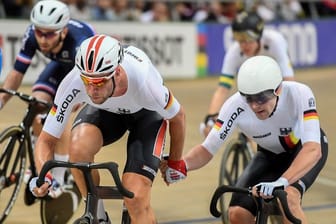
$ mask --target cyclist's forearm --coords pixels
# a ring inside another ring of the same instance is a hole
[[[201,145],[198,145],[194,147],[184,156],[183,160],[184,159],[188,168],[188,171],[195,170],[200,168],[206,165],[213,157],[213,155],[205,148]]]
[[[226,88],[222,86],[218,86],[212,97],[208,110],[208,114],[214,114],[218,113],[221,107],[225,101],[229,93],[230,89]]]
[[[169,120],[169,124],[170,142],[170,147],[169,158],[172,160],[180,160],[182,156],[183,152],[184,143],[185,135],[185,115],[184,110],[181,105],[181,108],[178,114],[173,118]]]
[[[23,74],[15,70],[12,70],[7,76],[3,84],[2,88],[14,90],[17,90],[20,86],[22,82],[23,78]],[[0,94],[0,100],[3,105],[11,98],[11,95],[7,94]]]
[[[56,144],[58,140],[58,139],[52,136],[44,131],[42,131],[38,138],[38,140],[35,149],[35,160],[36,168],[38,173],[40,172],[44,163],[50,160],[54,159],[54,153]]]
[[[282,176],[286,178],[290,184],[291,184],[297,181],[314,167],[321,157],[322,154],[320,145],[317,143],[310,142],[304,144],[303,147],[298,154],[291,165]]]

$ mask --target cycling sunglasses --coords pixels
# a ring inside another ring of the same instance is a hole
[[[85,86],[89,86],[90,85],[96,87],[101,87],[106,84],[106,82],[110,80],[113,76],[115,72],[115,71],[106,76],[96,77],[92,77],[82,74],[80,75],[83,82]]]
[[[251,42],[253,42],[257,40],[257,36],[252,32],[233,32],[233,36],[234,40],[235,40],[240,43]]]
[[[44,32],[39,29],[35,27],[33,28],[36,35],[37,36],[40,38],[45,37],[46,39],[50,39],[54,37],[60,33],[63,29],[61,29],[54,31]]]
[[[251,95],[240,93],[246,100],[246,101],[248,104],[257,103],[258,105],[262,105],[266,103],[275,96],[276,96],[274,90],[267,90],[260,93]]]

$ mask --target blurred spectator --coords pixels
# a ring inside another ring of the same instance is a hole
[[[71,17],[75,19],[82,20],[90,20],[91,18],[91,8],[88,4],[87,0],[68,0],[68,2],[65,2],[68,4],[70,12]]]
[[[163,2],[153,2],[152,5],[151,9],[145,12],[141,15],[140,20],[142,22],[166,22],[171,20],[170,11],[168,7],[167,3]]]
[[[93,20],[99,20],[97,21],[108,20],[114,20],[115,17],[114,12],[112,6],[112,1],[110,0],[96,0],[96,4],[93,5],[92,12],[91,10],[92,15],[91,15]]]
[[[212,1],[206,5],[203,5],[202,9],[196,13],[195,17],[195,21],[202,22],[200,21],[209,22],[230,23],[233,19],[240,8],[240,1],[224,2],[217,0],[216,1]],[[203,17],[202,21],[199,19]]]
[[[33,4],[33,0],[2,0],[3,7],[5,12],[6,18],[29,18],[31,9]]]
[[[175,21],[192,21],[195,14],[195,10],[193,4],[190,2],[177,2],[175,5],[174,9],[172,12],[172,19]]]
[[[276,0],[270,1],[264,0],[260,0],[255,2],[254,8],[258,15],[262,17],[265,22],[269,21],[280,20],[291,21],[296,20],[299,18],[303,17],[304,13],[303,9],[299,1],[297,0]]]
[[[128,0],[114,0],[112,6],[114,14],[113,19],[113,21],[126,21],[131,20],[131,10],[129,10],[129,4]]]
[[[146,5],[144,0],[135,0],[130,3],[132,3],[130,8],[129,11],[129,20],[134,21],[140,21],[140,18],[143,13],[145,10]]]

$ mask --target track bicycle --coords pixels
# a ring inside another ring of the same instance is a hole
[[[15,203],[21,188],[23,181],[27,183],[25,187],[24,196],[24,201],[26,205],[32,205],[36,200],[36,199],[29,190],[29,183],[30,179],[24,181],[25,172],[27,167],[31,172],[30,178],[31,177],[37,176],[36,168],[34,158],[31,128],[36,115],[38,114],[38,108],[42,106],[49,109],[52,105],[44,100],[40,100],[32,96],[16,91],[0,88],[0,92],[8,94],[17,97],[28,104],[26,111],[22,119],[18,125],[13,125],[7,128],[0,133],[0,207],[0,223],[3,223],[8,216]],[[63,205],[60,206],[60,200],[63,201],[63,199],[68,197],[69,200],[73,201],[73,197],[69,199],[69,195],[75,194],[80,196],[78,188],[75,184],[71,184],[71,187],[67,194],[63,193],[57,200],[55,199],[46,198],[40,201],[40,216],[42,224],[50,224],[49,218],[54,216],[59,213]],[[59,220],[66,220],[70,218],[72,213],[68,212],[58,215]],[[76,198],[78,203],[79,204],[81,198]],[[50,206],[53,206],[57,209],[49,209]],[[69,183],[71,181],[64,181]]]
[[[126,189],[121,182],[118,170],[118,164],[114,162],[96,163],[78,163],[66,162],[54,160],[50,160],[45,163],[42,168],[39,177],[37,181],[37,185],[40,186],[44,183],[45,176],[50,169],[57,167],[62,167],[75,168],[81,170],[83,174],[87,189],[87,196],[86,200],[85,211],[83,215],[74,222],[74,224],[98,224],[97,211],[97,205],[99,199],[123,199],[123,197],[133,198],[134,194]],[[109,171],[113,178],[115,186],[96,186],[93,181],[92,173],[90,172],[94,169],[105,169]],[[130,224],[131,222],[126,208],[123,205],[122,213],[121,224]]]
[[[254,153],[251,144],[248,139],[243,133],[239,132],[237,138],[231,140],[227,145],[222,156],[221,160],[219,176],[219,186],[225,185],[234,186],[238,178],[241,174],[247,165],[250,160],[251,160]],[[227,211],[229,206],[230,198],[227,194],[220,197],[220,208],[222,212],[221,220],[225,224],[229,223],[228,219],[228,215]]]
[[[253,196],[252,192],[252,188],[244,188],[225,185],[220,185],[215,191],[212,197],[210,205],[210,211],[213,216],[218,218],[224,213],[217,210],[217,203],[221,196],[226,193],[233,192],[246,194],[254,198],[256,203],[257,203],[257,207],[256,224],[266,224],[268,219],[270,215],[283,216],[279,206],[278,202],[280,202],[283,212],[287,219],[291,222],[295,224],[301,224],[301,220],[297,219],[291,212],[288,206],[287,197],[287,192],[282,189],[276,189],[272,192],[274,197],[271,201],[267,200],[267,201],[260,197]]]
[[[50,105],[48,102],[44,101],[23,93],[1,88],[0,92],[9,94],[17,97],[28,104],[28,107],[22,121],[17,125],[10,126],[0,133],[0,148],[1,152],[0,157],[0,195],[1,199],[0,208],[0,224],[4,221],[9,214],[15,203],[22,185],[27,163],[32,172],[32,176],[36,175],[36,171],[33,152],[32,139],[30,131],[34,118],[38,113],[37,108],[42,105],[50,109]],[[26,205],[30,205],[34,203],[35,199],[30,192],[28,186],[26,186],[24,200]]]

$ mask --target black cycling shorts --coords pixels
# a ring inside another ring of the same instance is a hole
[[[258,146],[257,152],[248,165],[242,174],[237,181],[236,186],[243,187],[248,187],[253,186],[261,182],[270,182],[274,181],[280,177],[288,168],[291,164],[302,147],[301,143],[294,152],[290,153],[286,152],[278,154],[275,154],[269,151]],[[296,188],[300,191],[302,195],[313,183],[322,169],[326,161],[328,154],[328,145],[326,137],[322,129],[321,131],[321,144],[322,156],[318,163],[304,176],[299,180],[295,183],[291,185]],[[233,193],[231,199],[230,206],[238,206],[243,207],[248,210],[253,214],[256,215],[257,209],[256,203],[253,198],[245,194]]]
[[[82,123],[89,123],[98,127],[101,131],[103,138],[104,146],[112,143],[118,140],[128,131],[127,150],[127,160],[124,168],[124,172],[133,172],[147,177],[153,181],[157,173],[164,146],[166,129],[167,129],[167,122],[156,112],[143,109],[133,114],[117,114],[86,105],[77,116],[74,122],[74,127]]]

